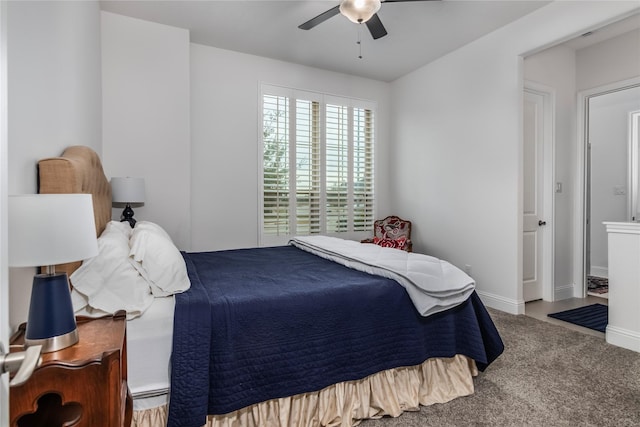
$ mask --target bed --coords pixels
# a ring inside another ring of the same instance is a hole
[[[122,261],[130,275],[129,263],[138,267],[126,289],[139,295],[145,306],[126,306],[131,315],[127,325],[128,383],[134,399],[134,426],[351,426],[363,419],[395,416],[423,405],[445,402],[474,393],[473,378],[501,354],[504,347],[494,324],[465,274],[446,262],[429,258],[429,262],[463,282],[464,297],[447,295],[448,289],[437,289],[437,304],[416,302],[422,288],[413,286],[415,276],[433,277],[432,273],[403,271],[396,275],[385,264],[413,264],[427,256],[412,253],[412,259],[396,259],[396,252],[375,252],[381,263],[354,261],[351,244],[365,247],[364,252],[376,251],[373,245],[335,241],[340,248],[327,252],[313,240],[298,239],[288,246],[191,253],[178,251],[189,286],[174,286],[178,272],[151,272],[153,251],[147,248],[146,259],[138,263]],[[93,193],[97,237],[116,236],[104,251],[111,255],[114,241],[133,252],[135,235],[143,235],[144,225],[130,233],[111,219],[110,189],[97,154],[87,147],[71,146],[60,156],[39,161],[39,191],[43,193]],[[83,264],[58,267],[70,274],[72,286],[99,282],[89,273],[92,259]],[[144,288],[147,281],[160,289]],[[100,309],[108,313],[112,308],[108,304]],[[153,229],[160,226],[138,221]],[[109,285],[101,282],[95,292]]]

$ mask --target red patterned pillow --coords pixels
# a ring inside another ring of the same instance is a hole
[[[404,250],[405,248],[407,239],[404,236],[397,239],[385,239],[374,237],[373,243],[383,247],[387,247],[400,249]]]

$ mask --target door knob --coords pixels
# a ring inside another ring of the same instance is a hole
[[[18,371],[10,382],[10,386],[17,386],[26,382],[33,372],[42,362],[41,352],[42,346],[38,345],[28,347],[25,351],[4,354],[4,349],[0,344],[0,374],[7,372],[11,372]]]
[[[546,221],[539,220],[538,223],[539,226],[543,226],[546,225]]]

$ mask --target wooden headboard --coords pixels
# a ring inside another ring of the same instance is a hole
[[[44,194],[62,194],[83,193],[92,195],[96,230],[96,236],[100,235],[111,218],[112,214],[112,207],[111,186],[104,173],[99,156],[94,150],[85,146],[71,146],[66,149],[60,157],[48,158],[38,161],[38,192]],[[82,262],[76,262],[57,266],[56,271],[65,271],[69,275],[79,267]]]

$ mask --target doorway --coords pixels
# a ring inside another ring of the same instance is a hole
[[[607,298],[608,261],[607,234],[603,221],[623,222],[637,220],[638,192],[638,171],[640,160],[638,153],[638,142],[633,139],[640,109],[640,79],[637,78],[589,90],[579,93],[579,153],[581,160],[579,165],[583,170],[580,175],[582,191],[577,192],[581,196],[576,224],[580,224],[580,232],[576,244],[576,253],[582,255],[576,264],[579,270],[575,272],[580,286],[576,287],[574,297],[584,298],[588,294]]]

